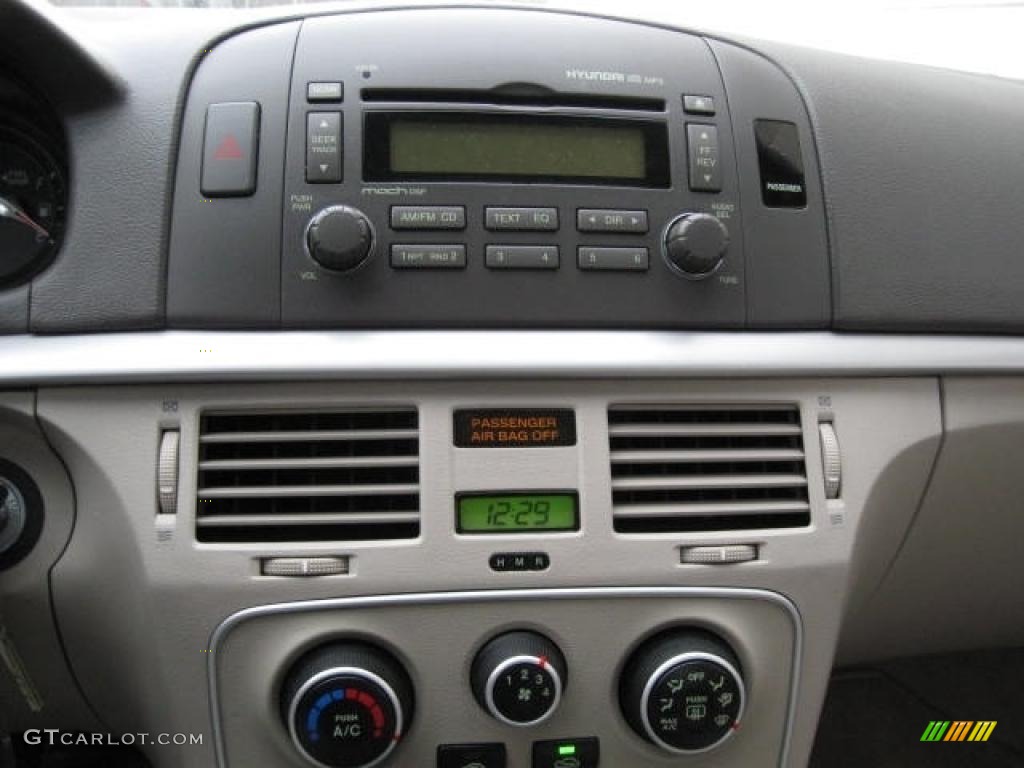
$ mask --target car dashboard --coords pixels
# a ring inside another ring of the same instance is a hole
[[[0,712],[0,734],[111,734],[155,768],[286,766],[493,768],[808,766],[833,670],[899,657],[1020,646],[1023,636],[1019,446],[1024,433],[1024,219],[1020,215],[1020,82],[736,38],[570,8],[474,5],[289,7],[251,14],[111,13],[96,23],[19,1],[0,9]]]

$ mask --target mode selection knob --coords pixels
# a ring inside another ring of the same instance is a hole
[[[336,768],[364,768],[379,764],[394,750],[409,727],[413,711],[413,689],[407,674],[399,662],[379,648],[361,642],[339,642],[317,648],[297,661],[281,688],[281,706],[286,726],[299,753],[314,765]]]
[[[491,715],[500,721],[512,726],[530,726],[538,724],[549,718],[558,706],[567,682],[567,668],[565,660],[559,649],[551,640],[537,633],[525,631],[515,631],[498,636],[487,643],[476,656],[471,671],[471,686],[477,701]]]
[[[323,268],[334,271],[345,272],[354,269],[360,265],[371,255],[374,245],[374,234],[372,225],[368,218],[359,210],[346,206],[339,205],[326,208],[315,215],[308,224],[306,232],[306,246],[311,257]]]
[[[626,721],[639,736],[668,752],[679,754],[703,752],[718,746],[732,735],[739,725],[745,704],[745,690],[738,659],[724,642],[710,633],[695,629],[678,629],[661,634],[649,640],[634,652],[624,667],[620,681],[620,702]]]
[[[670,265],[686,277],[693,279],[702,279],[708,277],[717,270],[723,261],[730,242],[729,232],[723,223],[715,216],[703,213],[686,213],[673,220],[666,231],[664,243],[664,254]]]

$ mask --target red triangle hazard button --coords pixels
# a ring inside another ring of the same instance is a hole
[[[220,143],[214,153],[214,159],[220,160],[229,159],[243,159],[243,153],[240,145],[234,134],[228,134]]]

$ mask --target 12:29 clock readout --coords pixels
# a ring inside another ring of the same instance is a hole
[[[540,494],[463,494],[457,497],[457,528],[460,533],[509,533],[539,531],[569,531],[578,529],[578,515],[577,498],[574,493]]]

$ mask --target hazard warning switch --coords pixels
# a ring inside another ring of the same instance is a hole
[[[260,118],[260,105],[255,102],[212,103],[207,109],[201,180],[201,191],[204,196],[215,197],[248,196],[256,192],[257,164]]]

